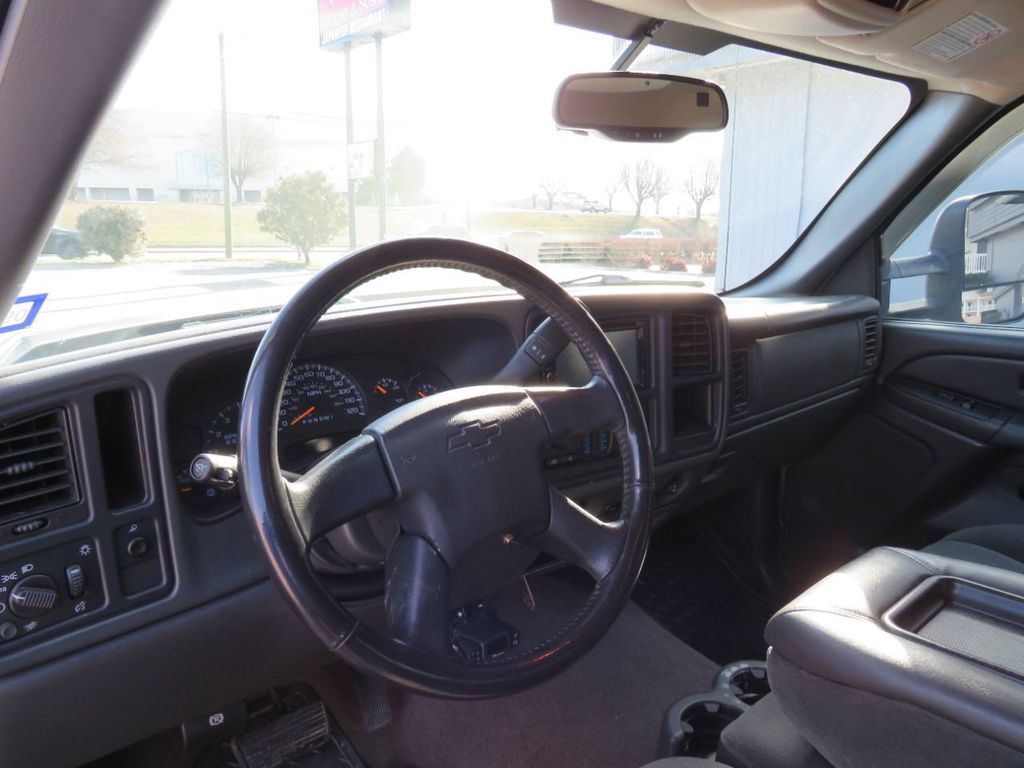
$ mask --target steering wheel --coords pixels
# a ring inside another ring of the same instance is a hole
[[[419,693],[450,698],[483,698],[513,693],[553,677],[598,642],[625,605],[645,557],[650,525],[653,463],[646,423],[629,376],[602,330],[583,306],[539,270],[512,255],[470,242],[443,238],[408,238],[362,248],[322,269],[280,310],[258,348],[250,368],[240,414],[239,477],[243,497],[276,582],[295,611],[332,652],[358,670]],[[278,460],[278,424],[282,390],[297,348],[323,313],[353,288],[383,274],[414,267],[455,268],[495,280],[537,304],[577,346],[593,377],[582,387],[484,385],[458,388],[406,404],[374,421],[295,481],[283,478]],[[548,639],[512,648],[499,657],[471,663],[453,652],[449,635],[454,609],[520,578],[541,551],[583,568],[596,583],[584,605]],[[374,510],[386,510],[395,516],[399,531],[387,552],[385,563],[384,630],[377,631],[329,595],[310,565],[311,544],[328,532]],[[595,518],[545,481],[539,450],[571,434],[608,429],[615,437],[623,475],[621,514],[613,523]]]

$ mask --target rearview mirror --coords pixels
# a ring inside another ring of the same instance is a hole
[[[728,120],[727,102],[721,87],[707,81],[671,75],[657,75],[627,72],[606,72],[572,75],[559,86],[555,96],[554,119],[560,128],[583,134],[596,133],[618,141],[655,142],[673,142],[691,133],[716,131],[725,127]]]

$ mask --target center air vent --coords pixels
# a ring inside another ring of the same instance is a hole
[[[0,425],[0,520],[8,520],[32,514],[39,514],[77,502],[79,497],[70,455],[66,415],[62,410],[55,410],[8,424]]]
[[[731,355],[730,399],[729,408],[730,416],[738,416],[747,410],[749,403],[749,350],[742,350],[734,350]]]
[[[681,377],[712,374],[713,370],[710,325],[708,318],[700,315],[677,312],[672,315],[672,363],[674,377]]]
[[[871,316],[865,319],[863,327],[863,364],[866,369],[874,368],[878,360],[879,344],[879,322],[877,316]]]

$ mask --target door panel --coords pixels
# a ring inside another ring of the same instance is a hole
[[[806,583],[878,543],[922,547],[951,531],[975,525],[1024,521],[1024,331],[946,324],[884,321],[881,375],[867,404],[814,455],[788,469],[781,498],[778,549],[778,566],[798,585]]]

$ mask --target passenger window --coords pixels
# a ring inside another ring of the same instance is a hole
[[[930,183],[885,232],[882,239],[882,309],[887,316],[975,324],[1024,325],[1024,107],[1019,107],[990,128]]]

